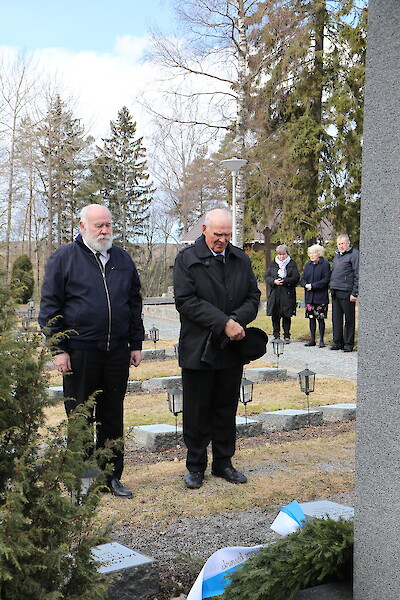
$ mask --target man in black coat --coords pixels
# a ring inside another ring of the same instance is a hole
[[[187,448],[187,474],[185,478],[186,488],[197,489],[202,485],[207,464],[207,445],[212,442],[212,473],[232,483],[244,483],[248,480],[232,466],[231,460],[235,450],[236,430],[235,419],[243,368],[243,360],[237,343],[245,337],[245,326],[257,316],[260,293],[248,256],[241,250],[229,243],[232,231],[232,218],[229,210],[215,209],[207,213],[202,235],[194,244],[182,250],[175,259],[174,274],[175,304],[180,315],[181,325],[179,344],[179,363],[182,369],[183,397],[183,422],[184,438]]]
[[[359,251],[353,248],[347,235],[340,235],[337,239],[337,253],[333,260],[331,277],[330,282],[330,288],[332,296],[332,306],[333,344],[330,350],[337,350],[341,349],[345,352],[351,352],[354,346],[355,328],[355,308],[358,295],[359,273]]]
[[[83,403],[95,392],[100,391],[96,396],[96,448],[103,448],[108,440],[116,440],[123,437],[123,405],[130,365],[138,366],[142,359],[141,351],[144,331],[141,315],[142,307],[139,278],[134,263],[125,250],[112,244],[112,216],[107,208],[96,203],[85,207],[81,213],[80,232],[75,241],[58,249],[48,260],[43,283],[39,316],[39,322],[47,337],[56,336],[53,363],[62,375],[66,410],[68,415],[79,404]],[[131,497],[133,493],[120,483],[123,467],[123,451],[115,449],[113,457],[113,470],[108,480],[109,488],[114,495],[121,497]]]

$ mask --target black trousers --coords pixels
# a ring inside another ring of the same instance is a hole
[[[343,347],[352,350],[354,346],[355,328],[355,302],[350,302],[350,293],[336,290],[332,290],[332,314],[333,336],[334,344],[340,347]]]
[[[67,416],[78,405],[85,402],[94,392],[98,392],[96,396],[95,417],[96,425],[95,448],[103,448],[108,440],[123,439],[123,403],[129,374],[130,350],[126,347],[107,352],[99,351],[74,350],[70,351],[72,373],[63,377],[63,386]],[[113,476],[120,479],[123,471],[123,448],[114,451],[113,464]]]
[[[183,426],[184,440],[187,447],[187,455],[186,466],[189,471],[204,472],[207,466],[207,448],[211,440],[213,457],[212,468],[221,469],[232,465],[231,459],[235,452],[236,440],[236,424],[235,420],[239,396],[243,367],[239,365],[231,368],[216,370],[202,370],[182,369],[183,399]]]
[[[285,340],[290,338],[291,317],[281,317],[279,313],[275,313],[271,316],[273,328],[273,334],[274,338],[280,338],[280,323],[282,318],[282,326]]]

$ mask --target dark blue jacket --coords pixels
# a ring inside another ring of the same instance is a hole
[[[179,363],[181,367],[191,369],[219,369],[234,366],[242,361],[237,349],[237,341],[229,342],[221,349],[221,344],[225,336],[224,331],[225,326],[232,314],[236,315],[236,320],[244,327],[257,317],[260,294],[249,258],[241,249],[229,244],[226,250],[226,260],[225,264],[218,261],[212,254],[205,241],[204,235],[201,235],[194,244],[183,249],[177,256],[174,267],[174,282],[175,304],[180,315],[181,327],[179,343]],[[209,346],[213,364],[204,361],[204,354]]]
[[[58,344],[59,351],[68,351],[72,349],[86,349],[108,350],[129,345],[131,350],[141,350],[144,334],[142,318],[142,303],[139,277],[134,264],[127,252],[114,244],[109,251],[110,258],[106,264],[104,279],[101,270],[92,251],[83,242],[80,234],[75,241],[56,250],[48,260],[43,283],[39,316],[39,324],[44,330],[46,337],[69,330],[69,339],[61,338]],[[49,326],[49,320],[56,318]]]
[[[304,268],[304,271],[300,283],[303,288],[307,283],[311,283],[312,289],[309,291],[305,289],[305,304],[329,304],[328,289],[331,273],[330,266],[327,260],[320,257],[318,262],[314,264],[312,261],[307,262]]]

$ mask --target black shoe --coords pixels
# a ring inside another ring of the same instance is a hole
[[[303,345],[307,347],[316,346],[316,342],[315,341],[313,342],[314,341],[310,341],[306,343]]]
[[[331,350],[342,350],[343,348],[343,347],[335,344],[331,346],[330,349]]]
[[[204,474],[201,472],[193,472],[189,471],[186,475],[184,479],[185,485],[188,489],[198,489],[202,486],[204,477]]]
[[[284,338],[284,343],[286,344],[290,344],[290,338]]]
[[[212,473],[214,476],[223,478],[227,481],[231,483],[238,484],[242,484],[247,482],[247,477],[243,474],[238,471],[231,466],[226,467],[221,469],[222,470],[218,470],[212,469]]]
[[[345,352],[352,352],[353,350],[352,348],[348,347],[344,347],[343,350]]]
[[[128,498],[132,498],[133,496],[132,492],[127,488],[123,486],[121,482],[116,478],[112,478],[109,482],[108,486],[111,492],[114,496]]]
[[[320,347],[318,348],[323,348],[325,347],[325,343],[322,341],[320,341],[318,345]]]

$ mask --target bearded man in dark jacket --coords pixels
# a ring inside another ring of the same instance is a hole
[[[125,250],[112,244],[112,219],[109,209],[94,203],[81,211],[80,232],[75,241],[56,250],[47,262],[42,289],[39,322],[47,337],[56,336],[53,363],[62,375],[66,410],[68,415],[78,405],[85,402],[94,392],[100,391],[96,396],[96,446],[102,449],[108,440],[116,440],[123,437],[123,405],[130,365],[139,366],[142,359],[141,349],[144,332],[141,314],[142,308],[139,278],[134,263]],[[113,470],[108,480],[108,486],[113,494],[120,497],[131,497],[132,493],[120,483],[123,467],[123,450],[115,449],[113,457]]]
[[[333,260],[330,287],[332,298],[333,345],[331,346],[331,350],[337,350],[341,349],[345,352],[351,352],[354,346],[355,328],[355,308],[358,295],[359,273],[359,251],[352,246],[348,235],[340,235],[337,239],[337,250],[336,255]]]
[[[243,361],[236,343],[245,337],[245,326],[257,316],[260,294],[249,258],[243,251],[229,243],[232,231],[232,218],[229,210],[215,209],[207,213],[201,237],[192,245],[182,250],[175,259],[174,274],[175,304],[180,315],[181,325],[179,344],[179,363],[182,369],[183,397],[183,429],[187,452],[185,486],[191,489],[200,488],[203,482],[207,461],[207,445],[212,442],[212,473],[232,483],[246,483],[247,477],[233,468],[231,460],[235,451],[236,430],[235,419],[243,368]]]

